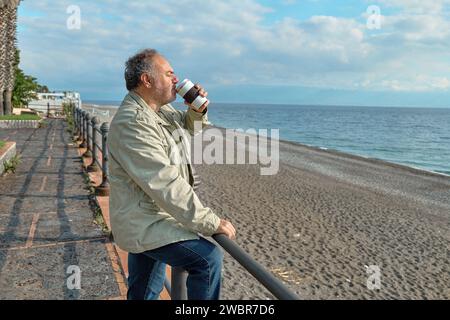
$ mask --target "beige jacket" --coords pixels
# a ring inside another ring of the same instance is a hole
[[[184,111],[177,111],[169,104],[161,107],[158,113],[152,110],[139,95],[131,91],[125,98],[112,121],[108,135],[110,194],[110,217],[113,236],[119,247],[128,252],[138,253],[183,240],[198,239],[198,233],[208,236],[214,234],[220,223],[219,217],[209,208],[203,206],[191,186],[193,179],[186,161],[180,161],[180,157],[187,155],[190,150],[189,139],[183,139],[180,134],[174,136],[178,138],[176,142],[173,135],[176,129],[186,128],[192,136],[194,129],[194,121],[202,121],[202,127],[208,124],[207,116],[192,110]]]

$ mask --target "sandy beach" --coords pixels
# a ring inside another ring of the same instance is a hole
[[[198,194],[204,203],[221,215],[231,220],[238,230],[237,243],[282,280],[303,299],[449,299],[450,189],[450,177],[436,174],[386,162],[303,146],[299,144],[280,141],[280,167],[277,175],[261,176],[259,165],[201,165],[195,166],[202,180]],[[226,255],[225,264],[223,297],[227,299],[272,299],[272,295],[230,257]],[[366,269],[371,266],[378,266],[380,271],[380,289],[368,289],[367,283],[370,275]]]
[[[230,220],[237,228],[237,243],[265,267],[282,280],[303,299],[450,299],[449,245],[450,241],[450,177],[374,159],[370,159],[329,150],[323,150],[295,143],[279,141],[279,171],[276,175],[261,176],[259,164],[203,164],[194,166],[202,181],[197,193],[204,204],[212,208],[217,214]],[[225,253],[222,299],[272,299],[275,298],[230,256]],[[380,269],[380,289],[368,288],[368,281],[374,266]]]

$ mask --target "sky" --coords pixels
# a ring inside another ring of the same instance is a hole
[[[52,90],[71,90],[80,92],[83,100],[122,100],[126,92],[123,76],[125,60],[143,48],[155,48],[168,59],[180,80],[188,78],[203,85],[209,93],[210,100],[215,102],[382,106],[434,107],[450,107],[450,0],[278,0],[175,0],[158,1],[150,0],[100,0],[96,1],[80,0],[22,0],[18,12],[18,46],[21,51],[21,68]]]

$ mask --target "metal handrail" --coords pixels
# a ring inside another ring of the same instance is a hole
[[[247,253],[233,241],[223,234],[216,234],[212,236],[215,241],[237,261],[277,298],[283,300],[298,300],[301,298],[293,292],[281,281],[275,277],[256,261]]]
[[[96,140],[98,139],[92,139],[92,149],[97,148],[97,150],[103,153],[102,147]],[[101,168],[102,164],[99,158],[97,157],[94,158],[95,163],[97,163]],[[94,127],[94,130],[101,135],[100,136],[101,138],[102,134],[101,130],[96,127]]]
[[[48,102],[46,103],[33,103],[33,105],[29,106],[28,107],[28,108],[33,109],[33,107],[39,106],[40,107],[47,107],[46,111],[48,116],[49,116],[50,111],[54,111],[56,115],[58,111],[59,112],[63,112],[63,106],[59,104],[52,104]],[[44,111],[40,111],[38,112],[42,112]]]
[[[32,107],[33,106],[35,105],[38,106],[48,106],[48,105],[47,103],[43,104],[37,103],[33,103]],[[50,106],[54,106],[61,107],[62,109],[62,105],[58,104],[50,104]]]

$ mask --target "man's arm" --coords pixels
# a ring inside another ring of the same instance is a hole
[[[194,123],[197,121],[197,122],[201,123],[201,128],[200,126],[198,127],[203,129],[206,125],[210,125],[207,115],[207,108],[205,108],[203,112],[196,112],[190,108],[185,112],[184,119],[184,128],[188,130],[191,135],[195,135],[198,131],[199,130],[195,131]]]

